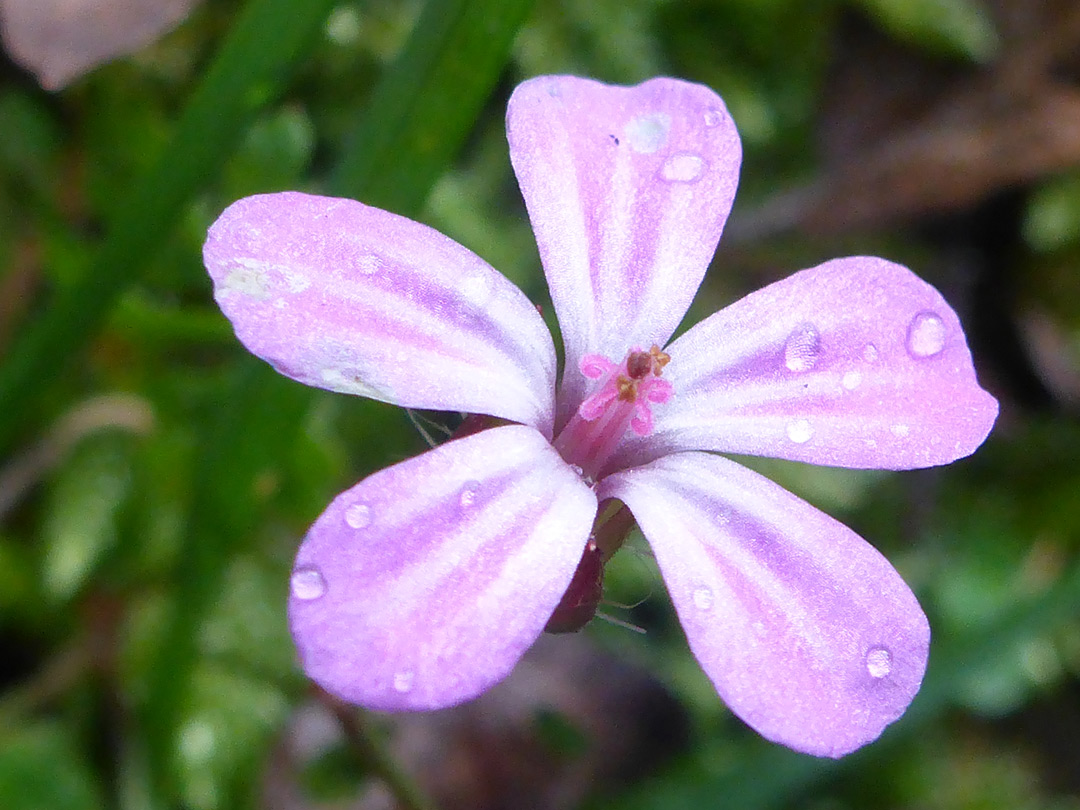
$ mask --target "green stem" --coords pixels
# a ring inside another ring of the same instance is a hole
[[[153,169],[144,175],[109,226],[104,244],[87,272],[79,281],[56,295],[25,328],[0,367],[0,451],[14,440],[24,421],[39,411],[42,380],[56,379],[81,356],[88,337],[94,335],[124,288],[150,268],[150,259],[180,219],[185,205],[220,168],[255,115],[280,94],[292,69],[317,36],[336,0],[250,0],[239,16],[217,56],[180,117],[172,137]]]
[[[397,801],[397,806],[406,810],[438,810],[436,806],[409,774],[399,767],[387,746],[383,735],[373,728],[370,715],[365,711],[346,704],[321,689],[317,691],[320,700],[336,717],[350,745],[367,768],[386,785]]]

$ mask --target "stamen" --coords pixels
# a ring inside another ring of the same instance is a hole
[[[670,361],[670,356],[654,344],[648,351],[633,348],[619,365],[600,355],[585,355],[580,362],[579,369],[587,378],[601,381],[599,388],[581,404],[577,412],[556,440],[556,446],[567,461],[580,467],[593,477],[598,473],[630,429],[639,436],[648,436],[655,426],[651,405],[666,403],[673,396],[673,388],[668,381],[661,379],[662,370]]]
[[[627,372],[630,378],[637,380],[645,378],[652,370],[653,364],[650,355],[643,352],[631,352],[627,359]]]

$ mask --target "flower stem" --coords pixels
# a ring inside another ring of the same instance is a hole
[[[323,690],[318,689],[319,698],[336,717],[350,745],[366,766],[386,785],[397,801],[397,806],[405,810],[437,810],[437,807],[410,775],[398,766],[381,735],[372,727],[369,714],[363,710],[346,704]]]

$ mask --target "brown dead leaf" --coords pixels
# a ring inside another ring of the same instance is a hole
[[[198,0],[0,0],[0,32],[6,49],[14,61],[33,73],[45,89],[58,90],[97,66],[150,44],[185,18]]]
[[[813,233],[833,233],[964,210],[1002,190],[1027,184],[1080,163],[1080,7],[1073,0],[1032,3],[1028,0],[998,0],[990,5],[1003,45],[999,60],[985,68],[947,63],[892,42],[866,24],[855,20],[844,28],[835,51],[839,56],[828,78],[819,129],[825,167],[813,185],[779,195],[740,219],[735,229],[744,241],[791,228]]]

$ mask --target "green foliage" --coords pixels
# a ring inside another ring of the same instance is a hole
[[[68,458],[52,483],[46,505],[45,521],[39,532],[43,555],[41,576],[46,595],[53,600],[67,600],[85,584],[105,555],[115,547],[119,537],[119,521],[122,509],[130,496],[133,484],[129,441],[125,437],[102,434],[90,438]]]
[[[1024,230],[1026,239],[1034,249],[1045,252],[1077,245],[1080,241],[1080,174],[1074,171],[1054,178],[1044,184],[1033,194],[1028,207]]]
[[[857,0],[857,4],[862,7],[880,23],[882,27],[899,38],[920,47],[946,54],[966,58],[976,62],[988,62],[999,53],[1000,40],[993,24],[981,0]]]
[[[0,84],[0,482],[0,616],[0,805],[6,810],[188,807],[209,810],[260,806],[266,778],[313,709],[310,688],[296,665],[284,612],[289,567],[300,536],[334,494],[368,473],[421,451],[423,443],[396,408],[304,389],[247,356],[214,304],[199,254],[206,228],[225,205],[243,194],[289,188],[348,195],[428,221],[489,260],[541,303],[546,295],[538,257],[506,152],[502,115],[513,83],[536,73],[567,71],[628,83],[662,72],[704,82],[722,92],[744,135],[746,199],[768,198],[816,171],[826,73],[844,14],[855,8],[915,52],[985,63],[1002,45],[983,4],[970,0],[733,0],[719,4],[700,0],[430,0],[426,1],[224,0],[205,6],[164,42],[51,95],[5,73]],[[972,460],[936,473],[886,474],[748,461],[875,541],[918,591],[936,630],[931,667],[920,699],[880,742],[836,764],[793,754],[756,738],[730,716],[688,651],[644,543],[638,536],[608,566],[604,613],[648,632],[598,622],[586,632],[621,656],[644,664],[691,714],[690,742],[663,771],[592,800],[595,807],[1043,808],[1072,806],[1041,779],[1055,750],[1051,739],[1036,739],[1019,751],[1004,725],[1076,688],[1080,666],[1079,435],[1061,412],[1035,417],[1007,400],[1010,410],[989,446]],[[1052,320],[1065,357],[1080,357],[1075,264],[1080,253],[1080,184],[1073,172],[1041,181],[1027,201],[1017,258],[1025,303]],[[798,237],[721,251],[700,314],[782,272],[838,252],[823,239]],[[390,773],[365,744],[336,739],[291,764],[296,788],[312,801],[349,802]],[[590,753],[586,731],[558,712],[529,714],[545,752],[573,761]],[[91,398],[119,391],[121,407],[69,434],[64,426]],[[954,255],[898,228],[888,244],[948,265]]]
[[[0,739],[0,796],[4,796],[4,807],[8,810],[96,810],[106,807],[91,766],[63,727],[57,724],[42,723],[31,727],[5,730]]]

